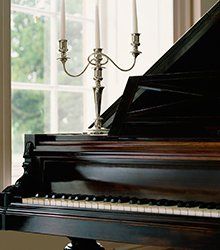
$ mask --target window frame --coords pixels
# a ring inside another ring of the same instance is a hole
[[[10,35],[10,0],[2,0],[0,3],[0,54],[2,55],[0,58],[0,191],[5,187],[11,183],[11,70],[10,55],[11,51],[10,46],[11,48]]]

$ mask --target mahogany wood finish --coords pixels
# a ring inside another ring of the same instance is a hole
[[[99,210],[84,208],[73,208],[28,204],[22,204],[22,197],[31,197],[38,193],[48,194],[52,193],[124,196],[153,199],[159,200],[163,199],[179,201],[198,201],[213,204],[220,204],[220,119],[219,104],[220,100],[219,77],[220,62],[219,58],[220,30],[220,2],[218,2],[206,15],[173,46],[144,76],[133,77],[129,79],[123,96],[108,109],[102,116],[104,126],[110,128],[110,133],[105,136],[92,136],[84,134],[32,135],[25,135],[24,174],[15,184],[6,188],[0,195],[0,228],[7,230],[14,230],[26,232],[65,236],[72,239],[72,245],[67,246],[66,250],[104,249],[95,242],[99,240],[140,244],[152,247],[161,247],[165,249],[190,249],[209,250],[220,249],[220,218],[140,213],[132,212]]]

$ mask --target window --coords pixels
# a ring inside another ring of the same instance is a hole
[[[11,25],[12,87],[12,130],[13,164],[12,170],[13,182],[22,174],[23,137],[25,133],[44,133],[73,132],[85,130],[94,118],[94,109],[92,91],[93,82],[92,77],[93,71],[91,67],[81,78],[71,78],[65,75],[57,58],[58,54],[59,24],[59,14],[60,0],[11,0]],[[160,0],[138,0],[139,26],[141,37],[141,45],[140,49],[143,53],[138,59],[137,66],[133,71],[126,74],[118,71],[109,63],[104,73],[104,85],[105,85],[103,106],[102,110],[106,109],[117,97],[121,95],[129,75],[143,74],[173,43],[173,1],[169,0],[164,3]],[[131,13],[130,0],[106,0],[101,2],[102,46],[106,52],[121,66],[126,67],[132,63],[132,58],[130,54],[131,32]],[[69,55],[71,59],[68,64],[68,69],[72,72],[78,73],[86,62],[87,56],[91,53],[94,46],[94,8],[95,0],[66,0],[67,12],[67,36],[69,43]]]
[[[24,133],[50,133],[82,131],[88,122],[83,114],[87,112],[85,102],[91,91],[82,77],[73,79],[65,75],[57,58],[58,57],[57,42],[59,38],[59,11],[60,1],[56,0],[11,0],[11,34],[12,38],[11,42],[12,70],[12,116],[13,176],[13,180],[17,179],[21,173],[22,156],[23,150],[22,142]],[[69,54],[72,60],[69,64],[69,70],[73,72],[78,72],[82,69],[84,55],[87,49],[84,45],[88,35],[88,30],[92,30],[94,24],[92,19],[86,16],[85,1],[73,0],[66,0],[67,18],[67,26],[69,46]]]

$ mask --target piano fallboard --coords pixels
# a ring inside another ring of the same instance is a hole
[[[59,136],[58,141],[54,135],[53,140],[35,141],[35,147],[32,158],[35,165],[35,180],[38,175],[38,185],[37,189],[33,190],[32,196],[41,191],[49,193],[80,193],[106,195],[111,190],[112,194],[133,196],[163,199],[198,200],[210,202],[220,202],[220,196],[219,192],[220,186],[220,142],[179,141],[161,141],[139,140],[132,141],[128,139],[110,140],[94,141],[93,136],[91,141],[82,136],[80,140],[70,136],[68,141]]]

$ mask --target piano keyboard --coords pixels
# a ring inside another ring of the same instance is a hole
[[[80,208],[92,209],[99,210],[116,211],[120,211],[142,213],[164,214],[169,215],[191,216],[206,217],[220,218],[220,204],[212,202],[208,203],[196,201],[178,201],[162,199],[161,200],[149,199],[143,199],[124,197],[101,196],[85,195],[67,195],[59,194],[45,195],[36,194],[35,197],[22,198],[22,203],[25,204],[49,206],[57,207]]]

